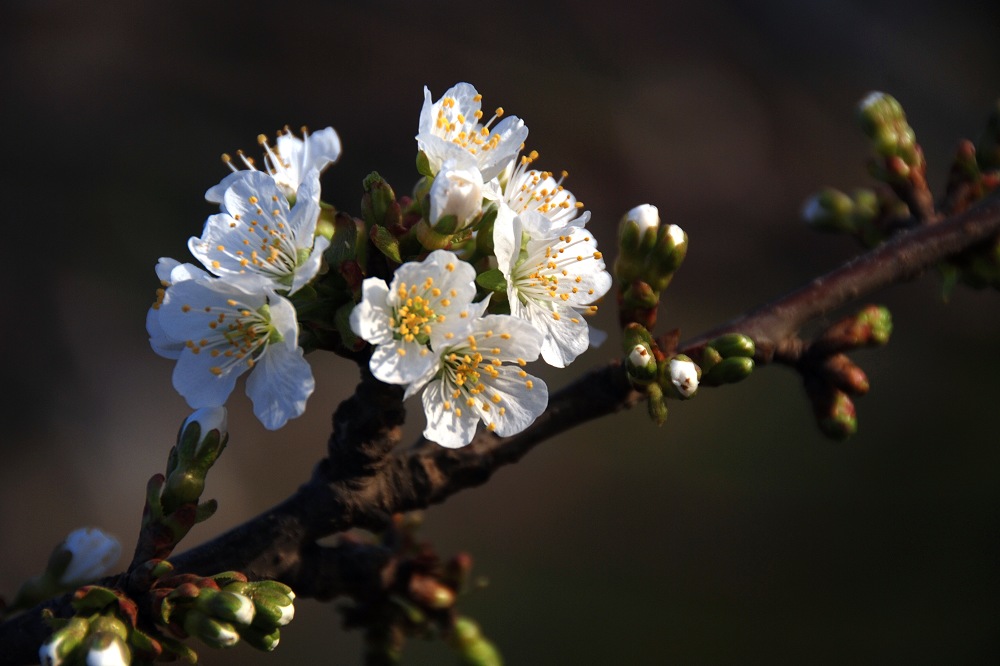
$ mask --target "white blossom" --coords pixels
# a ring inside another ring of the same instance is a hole
[[[264,149],[265,171],[273,176],[275,181],[287,199],[296,198],[299,187],[304,181],[307,174],[314,169],[320,174],[340,157],[341,145],[339,136],[331,126],[310,135],[303,127],[303,139],[299,139],[287,128],[278,134],[274,149],[269,145],[264,134],[258,135],[258,141]],[[213,203],[222,203],[225,192],[240,175],[241,171],[227,154],[222,158],[232,171],[227,177],[207,191],[205,195],[206,199]],[[240,151],[237,155],[248,170],[257,170],[254,160]]]
[[[182,264],[175,259],[163,257],[159,259],[155,271],[161,285],[156,291],[156,300],[147,312],[146,327],[150,337],[150,343],[155,353],[163,357],[176,360],[180,355],[184,347],[183,341],[178,341],[167,336],[159,322],[159,312],[166,289],[176,282],[209,275],[203,270],[191,264],[186,263]]]
[[[271,283],[259,276],[225,279],[206,276],[175,282],[166,289],[158,309],[158,323],[166,340],[153,343],[154,348],[181,345],[173,375],[174,387],[194,409],[223,405],[232,391],[239,376],[248,371],[246,392],[253,402],[255,414],[268,429],[278,429],[290,419],[302,415],[307,400],[314,388],[312,372],[298,343],[298,325],[293,304],[273,290]]]
[[[505,315],[489,315],[465,321],[453,321],[432,331],[430,343],[434,351],[434,365],[408,387],[405,396],[409,397],[422,389],[422,402],[427,422],[423,435],[448,449],[461,447],[471,443],[480,422],[499,436],[510,436],[527,428],[547,408],[548,388],[542,380],[527,373],[524,366],[538,357],[543,336],[527,322]]]
[[[473,164],[480,170],[484,182],[492,179],[501,173],[516,156],[528,133],[523,121],[515,116],[509,116],[492,126],[504,113],[502,108],[497,108],[491,119],[483,124],[482,97],[470,83],[457,83],[434,103],[428,88],[424,89],[424,103],[421,110],[416,138],[419,150],[424,153],[433,174],[437,174],[446,161],[453,159],[460,165]]]
[[[448,250],[435,250],[421,262],[408,262],[398,268],[389,286],[380,278],[366,278],[362,285],[362,300],[351,313],[350,322],[353,332],[376,347],[369,363],[374,376],[383,382],[395,384],[408,384],[425,373],[436,362],[429,348],[430,337],[438,326],[453,320],[467,320],[481,315],[485,305],[471,303],[476,294],[475,269]]]
[[[221,277],[251,274],[258,274],[272,281],[276,289],[291,294],[297,291],[314,277],[321,267],[322,253],[330,243],[326,237],[314,235],[320,212],[320,186],[318,170],[312,169],[304,177],[292,207],[272,176],[261,171],[242,171],[237,173],[222,196],[222,211],[208,218],[201,237],[189,239],[189,249],[208,271]]]
[[[571,224],[560,226],[541,213],[527,210],[514,218],[498,215],[494,228],[494,248],[499,268],[506,279],[508,299],[512,316],[527,320],[544,334],[540,353],[546,362],[556,367],[565,367],[591,345],[591,332],[582,315],[596,312],[595,302],[611,288],[612,280],[592,235],[584,228]]]

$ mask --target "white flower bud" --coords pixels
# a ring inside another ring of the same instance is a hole
[[[435,225],[443,216],[454,215],[458,223],[457,229],[462,229],[481,211],[484,185],[481,173],[477,168],[456,168],[455,161],[447,160],[436,176],[429,192],[430,202],[430,224]]]
[[[686,240],[685,234],[681,227],[675,224],[670,224],[667,229],[666,232],[672,241],[675,247],[683,244]]]
[[[280,611],[280,617],[276,623],[279,626],[283,626],[291,622],[294,617],[294,606],[290,602],[288,605],[279,607]]]
[[[181,429],[183,431],[190,424],[194,422],[198,422],[202,434],[206,433],[212,430],[219,430],[221,435],[227,434],[227,410],[221,406],[213,406],[200,408],[191,414],[184,422]]]
[[[129,649],[119,637],[112,634],[102,634],[96,637],[87,653],[86,660],[86,666],[129,666],[131,662],[131,655]]]
[[[675,358],[670,361],[669,367],[671,382],[682,396],[689,397],[697,390],[699,383],[696,366],[692,361],[679,359]]]
[[[649,204],[642,204],[630,210],[626,214],[626,220],[635,222],[639,229],[639,233],[640,239],[648,229],[656,230],[660,225],[660,219],[657,207]]]
[[[105,533],[99,529],[90,527],[78,529],[69,534],[63,543],[62,548],[70,552],[72,557],[67,567],[62,574],[59,581],[64,587],[75,587],[92,581],[106,574],[117,561],[121,553],[121,545],[116,538]]]
[[[628,360],[631,365],[637,368],[644,368],[653,362],[653,358],[645,345],[637,344],[629,354]]]

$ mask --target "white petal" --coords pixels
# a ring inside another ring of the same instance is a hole
[[[315,384],[310,365],[303,357],[303,349],[286,343],[287,339],[281,343],[269,345],[266,351],[258,360],[246,383],[246,393],[252,401],[254,413],[267,429],[274,430],[281,428],[288,420],[299,416],[304,412],[307,400],[315,388]]]
[[[494,433],[502,437],[507,437],[521,432],[533,423],[535,419],[546,410],[548,398],[548,389],[544,381],[531,375],[519,377],[519,367],[506,365],[498,368],[498,378],[488,380],[490,388],[501,396],[501,401],[495,404],[483,418],[495,424]],[[504,407],[503,416],[499,412],[499,407]]]
[[[374,376],[382,382],[393,384],[407,384],[416,380],[428,370],[436,361],[436,356],[429,351],[425,346],[415,342],[409,343],[399,340],[379,345],[373,352],[369,365]],[[401,349],[404,353],[400,354]]]
[[[422,395],[422,401],[427,422],[423,435],[428,439],[448,448],[460,448],[470,443],[474,437],[480,420],[478,413],[472,409],[457,407],[462,413],[458,416],[455,405],[451,405],[451,409],[445,409],[446,402],[450,404],[451,397],[442,381],[436,380],[428,384]]]
[[[362,285],[362,300],[352,311],[350,317],[350,323],[352,331],[361,338],[372,344],[381,344],[392,340],[392,330],[389,325],[391,310],[387,305],[387,300],[389,289],[384,280],[377,278],[366,278]]]

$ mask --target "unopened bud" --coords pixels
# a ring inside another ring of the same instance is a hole
[[[39,659],[42,666],[60,666],[66,663],[70,656],[83,641],[89,631],[89,622],[82,617],[74,616],[68,620],[67,624],[52,633],[49,637],[39,648]]]
[[[436,232],[444,234],[453,234],[469,226],[482,211],[483,183],[481,172],[474,166],[460,169],[454,160],[447,160],[435,177],[429,192],[429,223]],[[444,217],[451,217],[452,221],[446,226],[440,226]]]
[[[244,595],[226,591],[219,591],[209,588],[204,588],[198,596],[197,608],[209,616],[226,621],[244,625],[248,625],[253,621],[255,614],[255,607],[251,599]]]
[[[188,634],[197,637],[211,647],[220,648],[230,647],[239,642],[240,637],[234,626],[230,623],[213,618],[196,609],[190,609],[184,614],[183,627]]]
[[[750,375],[754,367],[754,359],[740,356],[734,356],[723,359],[709,369],[703,372],[701,379],[701,384],[714,386],[739,382]]]
[[[278,646],[280,639],[280,629],[276,628],[267,630],[252,626],[240,626],[236,628],[244,642],[255,649],[267,652],[274,650]]]
[[[853,202],[848,195],[834,188],[828,187],[808,198],[802,208],[802,219],[812,228],[822,231],[853,232],[855,229],[852,217],[853,209]]]
[[[129,666],[131,662],[131,652],[124,639],[116,634],[103,632],[94,632],[88,640],[89,645],[85,660],[86,666]]]
[[[839,390],[834,390],[828,394],[826,401],[814,403],[818,424],[825,435],[837,440],[844,440],[855,434],[858,428],[855,404],[847,394]]]
[[[720,336],[711,341],[710,346],[716,350],[723,358],[740,357],[753,358],[755,353],[755,344],[752,338],[743,334],[737,333],[733,333]]]
[[[686,355],[680,354],[670,360],[669,367],[670,382],[682,398],[689,398],[697,391],[699,383],[699,371],[697,366]]]
[[[426,608],[433,610],[445,610],[455,605],[456,596],[454,591],[431,576],[415,574],[410,577],[408,588],[409,597],[415,602]]]
[[[468,617],[461,616],[455,619],[449,638],[449,643],[459,652],[463,665],[468,666],[502,666],[502,659],[499,652],[493,644],[485,638],[477,624]]]
[[[866,394],[870,387],[868,379],[864,371],[844,354],[835,354],[826,358],[820,366],[820,371],[826,380],[832,385],[848,394],[857,396]]]
[[[640,343],[635,345],[626,358],[626,370],[630,381],[634,384],[642,386],[646,385],[655,380],[657,373],[657,364],[649,344],[644,343]]]
[[[393,229],[401,226],[401,210],[392,187],[376,172],[372,172],[363,181],[364,192],[361,204],[362,216],[368,228],[377,225]]]

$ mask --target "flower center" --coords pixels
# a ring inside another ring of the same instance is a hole
[[[185,345],[193,354],[207,353],[219,361],[219,365],[214,365],[209,368],[213,375],[219,376],[225,373],[227,368],[238,362],[245,362],[250,368],[270,343],[283,341],[283,336],[272,323],[269,305],[265,304],[256,310],[234,299],[229,299],[225,307],[216,307],[206,306],[203,311],[208,314],[218,312],[216,316],[210,319],[207,324],[208,330],[204,338],[197,340],[186,340]],[[182,311],[186,313],[192,311],[190,306],[183,306]]]
[[[443,320],[443,316],[436,314],[432,306],[431,300],[441,295],[441,290],[433,286],[433,278],[428,277],[424,282],[423,291],[419,291],[418,285],[411,285],[407,287],[406,283],[400,283],[396,294],[400,305],[394,309],[390,324],[393,330],[394,339],[423,344],[428,344],[433,323]]]
[[[562,183],[569,173],[563,170],[557,181],[551,171],[540,171],[528,168],[539,156],[538,151],[532,151],[527,155],[522,155],[518,164],[511,175],[505,190],[505,197],[511,209],[518,213],[526,211],[536,211],[553,217],[551,213],[564,211],[568,213],[575,209],[583,208],[583,202],[573,201],[572,195],[564,189]]]
[[[481,110],[475,110],[472,119],[467,118],[462,112],[456,109],[456,100],[451,97],[445,97],[441,101],[435,122],[435,126],[439,134],[444,138],[464,148],[473,154],[496,148],[502,139],[499,134],[491,134],[489,128],[493,122],[503,116],[504,112],[502,106],[496,109],[492,118],[483,125],[478,122],[484,114]],[[482,95],[476,95],[472,100],[479,103],[482,99]]]

